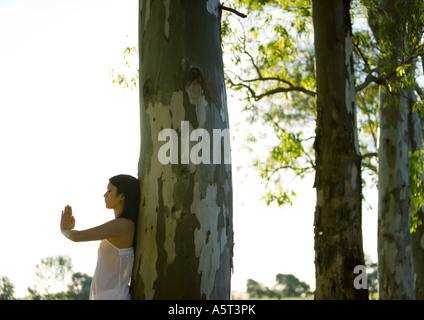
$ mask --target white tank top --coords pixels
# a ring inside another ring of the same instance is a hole
[[[89,300],[130,300],[129,284],[132,272],[134,257],[133,247],[129,248],[120,249],[115,246],[106,239],[101,241],[98,251],[98,257],[96,269],[92,279]]]

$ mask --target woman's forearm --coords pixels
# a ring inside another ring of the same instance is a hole
[[[78,242],[78,238],[77,235],[78,231],[69,229],[64,229],[66,230],[61,230],[62,234],[70,240],[76,242]]]
[[[127,223],[125,219],[115,219],[98,226],[83,230],[75,230],[67,228],[61,229],[62,234],[66,237],[72,241],[76,242],[93,241],[111,238],[121,237],[126,231],[127,233],[125,226]]]

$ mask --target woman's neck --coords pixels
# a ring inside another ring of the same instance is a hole
[[[120,208],[114,208],[115,219],[116,218],[118,218],[123,212],[123,207],[118,207]]]

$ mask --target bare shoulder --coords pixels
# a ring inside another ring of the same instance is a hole
[[[124,248],[131,247],[133,242],[135,230],[135,226],[134,222],[130,219],[124,218],[117,218],[111,221],[110,221],[116,229],[119,236],[108,238],[109,241],[114,245],[119,248]]]
[[[124,218],[117,218],[109,222],[113,224],[113,228],[115,228],[120,236],[125,236],[129,235],[132,236],[135,230],[135,226],[134,222],[130,219]]]
[[[118,227],[124,228],[128,228],[132,229],[135,228],[134,222],[130,219],[126,218],[117,218],[113,220],[115,224]]]

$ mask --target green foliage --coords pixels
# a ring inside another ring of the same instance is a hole
[[[362,171],[367,178],[366,181],[376,185],[378,177],[377,169],[378,165],[377,153],[378,141],[379,117],[379,86],[374,81],[378,76],[378,53],[377,44],[367,23],[367,8],[358,1],[353,1],[351,9],[351,13],[353,24],[353,32],[352,43],[354,62],[354,69],[357,86],[356,101],[358,110],[357,115],[357,124],[360,149],[362,157]]]
[[[361,1],[368,11],[368,22],[372,30],[378,52],[378,74],[381,84],[387,87],[389,92],[397,92],[401,89],[408,90],[413,89],[416,76],[414,63],[416,59],[424,53],[424,49],[422,40],[424,33],[424,5],[422,0],[415,0],[395,1],[393,6],[388,5],[385,7],[379,5],[379,1],[373,0],[363,0]]]
[[[378,292],[378,265],[377,263],[372,261],[370,257],[367,254],[365,257],[366,270],[368,283],[368,290],[370,297],[370,299],[375,299]]]
[[[268,191],[264,198],[267,204],[275,203],[279,206],[286,204],[292,204],[291,198],[296,195],[294,191],[284,189],[280,181],[280,177],[279,172],[290,169],[297,176],[303,178],[305,174],[313,171],[313,160],[305,149],[305,139],[302,139],[303,132],[291,132],[283,128],[277,123],[273,123],[274,132],[279,142],[278,145],[273,146],[266,162],[261,165],[261,178],[267,181],[267,187],[272,180],[274,185],[278,186],[270,191]]]
[[[309,139],[313,139],[313,128],[316,116],[315,103],[315,82],[313,34],[310,1],[260,0],[262,1],[240,0],[237,5],[248,11],[248,18],[238,24],[226,21],[226,29],[231,30],[224,38],[224,49],[232,56],[232,63],[226,72],[228,87],[239,94],[244,92],[245,111],[250,115],[250,121],[259,121],[271,128],[278,143],[270,147],[269,157],[264,161],[256,160],[255,165],[267,186],[264,198],[267,204],[276,203],[277,205],[290,204],[295,192],[289,189],[279,174],[289,172],[301,178],[314,170],[314,152]],[[394,8],[395,15],[391,16],[380,5],[380,0],[353,0],[351,6],[353,37],[354,68],[357,87],[357,123],[364,182],[376,184],[378,163],[377,155],[379,119],[379,90],[382,89],[397,94],[399,89],[408,90],[414,89],[424,97],[423,91],[415,81],[417,76],[415,63],[418,57],[423,55],[424,46],[423,39],[424,3],[420,0],[397,1]],[[402,43],[400,52],[393,49],[397,41]],[[257,150],[252,146],[253,140],[246,140],[250,150]]]
[[[72,263],[70,257],[66,256],[56,256],[42,259],[40,264],[36,265],[36,278],[37,282],[34,287],[28,287],[28,296],[23,299],[40,300],[88,300],[91,281],[91,277],[85,274],[79,272],[75,273],[72,272]],[[14,293],[14,286],[6,276],[0,277],[0,300],[15,300]],[[72,274],[70,282],[65,280]],[[66,289],[61,291],[59,289]]]
[[[251,299],[281,299],[293,297],[298,298],[309,296],[313,294],[308,284],[299,280],[298,278],[291,274],[276,274],[276,284],[270,288],[252,279],[247,279],[247,287],[246,291]],[[365,257],[368,285],[368,291],[371,297],[369,298],[374,298],[378,291],[378,267],[377,263],[373,262],[369,256]]]
[[[314,155],[313,144],[316,113],[315,100],[315,88],[314,49],[312,33],[311,7],[309,1],[263,1],[256,3],[249,1],[238,1],[248,7],[255,20],[254,26],[249,29],[244,21],[246,32],[234,42],[230,42],[226,45],[236,52],[235,66],[242,65],[238,71],[227,71],[227,80],[230,88],[239,92],[244,90],[246,94],[246,111],[250,112],[251,121],[261,121],[267,126],[273,128],[274,135],[278,140],[277,144],[271,147],[268,158],[264,161],[256,161],[255,164],[266,184],[266,193],[263,199],[269,204],[274,203],[278,205],[290,204],[295,192],[287,187],[279,175],[289,172],[302,179],[307,174],[314,172]],[[376,76],[378,51],[370,29],[363,23],[366,19],[366,8],[357,1],[353,1],[352,13],[356,18],[353,39],[355,70],[358,83],[364,83],[362,90],[358,91],[357,98],[358,111],[357,115],[360,148],[363,155],[363,167],[368,169],[367,173],[375,182],[377,177],[378,85],[367,85],[372,83],[367,76],[371,75]]]
[[[417,111],[420,115],[421,116],[419,117],[424,119],[424,103],[422,102],[417,102],[414,104],[413,111]]]
[[[287,204],[291,205],[293,204],[292,199],[296,194],[293,190],[287,189],[282,186],[283,185],[278,185],[273,188],[270,191],[268,184],[266,193],[262,198],[263,201],[264,199],[266,203],[269,207],[271,204],[275,204],[278,206],[282,206]]]
[[[248,293],[250,298],[260,298],[258,299],[267,298],[273,298],[277,297],[276,293],[272,290],[260,283],[252,279],[247,279],[247,288],[246,292]]]
[[[14,290],[15,286],[10,281],[8,277],[3,276],[1,277],[0,278],[0,300],[15,300],[14,295]]]
[[[125,47],[123,58],[124,64],[123,70],[119,72],[115,71],[116,70],[110,67],[109,75],[113,78],[112,83],[117,83],[115,84],[121,85],[125,88],[129,88],[133,91],[137,87],[137,83],[139,78],[139,72],[134,70],[133,65],[133,60],[138,57],[137,47]]]
[[[310,287],[307,283],[301,281],[292,274],[277,274],[276,279],[276,283],[271,289],[263,285],[263,284],[251,279],[247,279],[247,288],[246,292],[248,293],[250,298],[269,299],[279,299],[291,297],[304,297],[312,294]]]
[[[282,297],[300,297],[305,296],[311,294],[310,286],[304,282],[302,282],[292,274],[277,274],[276,279],[277,284],[275,290],[280,293]]]
[[[36,300],[88,300],[91,281],[91,277],[85,274],[78,272],[73,274],[71,258],[67,256],[60,256],[50,257],[42,259],[40,264],[36,265],[36,285],[32,288],[28,286],[29,299]]]
[[[65,278],[69,273],[72,269],[72,265],[70,257],[66,256],[60,256],[48,257],[41,260],[41,263],[36,265],[36,271],[35,271],[37,282],[34,292],[42,292],[40,293],[46,295],[50,294],[51,290],[55,290],[57,285],[65,281]]]
[[[68,289],[66,293],[65,292],[66,297],[70,300],[88,300],[90,292],[90,288],[92,279],[92,277],[80,272],[79,272],[72,274],[72,281],[70,285],[68,285]]]
[[[249,13],[247,19],[243,19],[242,24],[228,23],[233,30],[224,40],[224,50],[230,54],[232,65],[226,67],[226,79],[231,92],[245,95],[245,109],[248,113],[251,121],[259,121],[273,129],[266,141],[278,141],[271,148],[267,159],[256,160],[254,164],[259,171],[262,178],[266,183],[265,199],[268,204],[274,203],[278,205],[291,204],[291,200],[295,194],[281,179],[281,173],[289,171],[302,177],[309,172],[313,172],[313,129],[309,124],[313,123],[316,115],[315,102],[315,85],[313,43],[311,42],[312,28],[309,1],[238,1],[239,5],[245,5]],[[254,141],[249,138],[245,141],[251,151],[257,150],[252,144],[264,142],[259,136]],[[299,126],[305,126],[306,130],[299,130]]]
[[[423,180],[424,162],[423,158],[424,154],[424,150],[420,150],[422,151],[409,152],[409,173],[410,187],[411,203],[410,224],[411,232],[415,232],[416,229],[422,224],[422,220],[419,214],[424,203],[424,182]]]
[[[238,0],[237,2],[241,5],[245,5],[250,11],[254,10],[256,11],[260,11],[264,9],[264,7],[269,6],[281,7],[285,11],[292,12],[299,16],[311,16],[311,4],[310,0]]]

